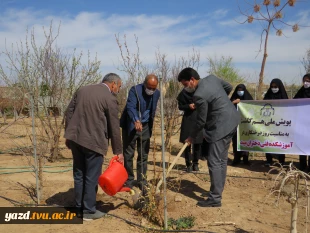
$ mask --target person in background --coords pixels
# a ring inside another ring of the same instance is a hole
[[[279,79],[273,79],[270,84],[270,86],[266,93],[264,97],[264,100],[273,100],[284,99],[288,99],[288,96],[284,86],[281,80]],[[279,163],[283,165],[285,162],[285,154],[278,154],[266,153],[266,160],[267,160],[265,164],[266,167],[270,167],[272,165],[273,161],[273,156],[278,156]]]
[[[90,85],[80,88],[74,95],[65,113],[65,130],[66,146],[72,151],[73,159],[73,175],[74,181],[75,203],[76,207],[83,213],[83,220],[90,220],[99,219],[106,214],[96,209],[96,197],[98,186],[98,179],[102,172],[102,163],[108,149],[108,139],[111,139],[113,154],[118,156],[120,162],[123,162],[122,146],[120,133],[118,113],[119,112],[117,100],[115,96],[119,91],[121,86],[121,78],[116,74],[110,73],[105,76],[100,84]]]
[[[205,161],[207,160],[207,153],[206,155],[207,151],[207,142],[203,137],[203,141],[201,145],[201,151],[200,160]]]
[[[125,166],[128,176],[125,186],[132,188],[134,185],[134,180],[133,161],[136,144],[138,148],[137,150],[138,154],[137,161],[137,180],[139,188],[145,193],[147,191],[144,187],[147,183],[146,178],[148,158],[148,155],[150,147],[150,139],[152,135],[152,131],[157,105],[160,95],[159,89],[157,91],[158,81],[157,75],[150,74],[145,77],[144,83],[133,86],[129,91],[126,105],[123,111],[120,121],[120,125],[122,129],[123,149],[124,154]]]
[[[303,85],[298,91],[294,97],[294,99],[306,98],[310,98],[310,73],[309,73],[303,76]],[[299,168],[300,170],[310,172],[310,160],[308,157],[308,165],[307,162],[307,155],[300,155],[299,158],[300,166]]]
[[[211,184],[207,199],[197,203],[198,206],[203,207],[221,207],[222,195],[226,180],[228,154],[228,150],[233,136],[240,121],[240,115],[235,108],[228,97],[229,94],[232,90],[232,86],[227,82],[212,75],[206,77],[201,80],[197,71],[189,67],[182,70],[178,76],[178,81],[181,82],[188,92],[195,92],[193,98],[197,113],[190,136],[184,141],[191,145],[197,136],[203,129],[204,138],[207,142],[207,158]]]
[[[193,102],[193,98],[194,92],[189,92],[184,88],[179,94],[177,98],[179,110],[184,112],[182,119],[180,135],[180,142],[185,144],[185,141],[190,135],[191,130],[193,126],[193,122],[194,122],[197,116],[197,112],[195,106]],[[201,152],[201,146],[203,139],[203,132],[201,131],[193,141],[192,146],[189,146],[185,149],[184,154],[186,165],[186,171],[188,172],[195,171],[199,171],[199,160]],[[192,148],[192,153],[190,152]]]
[[[241,84],[237,85],[230,99],[237,109],[237,105],[240,101],[245,100],[253,100],[253,98],[249,92],[247,90],[245,85],[244,84]],[[242,156],[243,158],[243,163],[249,165],[249,159],[248,161],[249,153],[250,152],[242,151],[237,151],[237,132],[236,132],[233,137],[232,140],[233,144],[233,148],[234,158],[232,164],[234,166],[239,164],[241,160]]]

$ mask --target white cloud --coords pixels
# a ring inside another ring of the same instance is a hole
[[[217,10],[209,14],[208,13],[209,17],[210,17],[214,19],[221,19],[225,17],[228,13],[229,11],[226,9],[221,9]]]
[[[206,63],[206,57],[215,55],[220,56],[232,56],[235,63],[241,73],[246,73],[250,76],[258,76],[261,62],[262,54],[255,58],[259,49],[261,29],[245,25],[239,25],[233,21],[217,21],[217,24],[200,16],[187,16],[141,15],[107,15],[100,13],[82,12],[72,17],[68,15],[58,16],[52,15],[47,12],[32,11],[30,8],[22,11],[11,10],[0,16],[0,37],[3,41],[0,45],[0,50],[3,51],[5,38],[9,44],[24,40],[26,28],[35,28],[37,43],[44,41],[44,36],[42,32],[42,26],[48,28],[52,19],[55,31],[61,20],[60,36],[57,40],[58,46],[69,52],[74,48],[85,53],[89,50],[93,56],[98,53],[98,57],[101,61],[103,73],[117,70],[114,66],[119,64],[120,54],[114,35],[119,34],[121,38],[126,33],[129,48],[135,52],[134,34],[138,37],[141,56],[144,63],[149,64],[155,63],[155,51],[159,48],[162,53],[167,54],[171,61],[180,56],[187,56],[193,45],[201,54],[202,63]],[[292,33],[290,27],[283,30],[287,38],[270,35],[266,71],[266,80],[279,77],[288,82],[293,78],[300,76],[300,61],[306,49],[310,47],[309,39],[310,33],[308,28],[302,28],[296,33]],[[212,17],[227,16],[227,11],[219,10],[214,13]],[[304,13],[300,15],[302,21],[309,20],[309,14]],[[205,75],[208,67],[203,67],[199,70]],[[3,55],[0,61],[3,62]]]

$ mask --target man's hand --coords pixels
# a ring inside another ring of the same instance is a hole
[[[233,102],[234,104],[238,104],[240,101],[240,99],[235,99]]]
[[[195,110],[195,108],[196,108],[194,103],[190,104],[189,105],[189,106],[191,110]]]
[[[193,141],[194,140],[190,137],[189,137],[185,140],[185,144],[186,143],[189,145],[191,145]]]
[[[138,119],[135,123],[135,128],[137,132],[142,132],[142,124]]]
[[[119,162],[124,163],[124,157],[123,154],[118,154],[118,155],[116,155],[116,156],[118,156],[118,160]],[[114,156],[115,156],[115,155]]]

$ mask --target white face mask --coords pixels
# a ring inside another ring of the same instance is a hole
[[[195,92],[195,88],[192,88],[188,86],[189,87],[184,87],[184,90],[189,93],[191,93]]]
[[[305,81],[304,84],[304,88],[306,88],[306,89],[310,87],[310,82]]]
[[[271,88],[271,89],[273,93],[277,93],[279,90],[279,88]]]
[[[240,97],[244,95],[244,91],[237,91],[237,93]]]
[[[145,91],[147,95],[153,95],[155,91],[156,90],[151,90],[147,88],[145,88]]]

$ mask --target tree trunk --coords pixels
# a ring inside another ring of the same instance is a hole
[[[13,111],[14,112],[14,116],[15,122],[17,120],[18,116],[16,108],[15,107]]]
[[[171,140],[170,141],[172,134],[172,130],[173,126],[171,120],[170,116],[169,118],[168,116],[166,120],[167,128],[166,133],[165,144],[165,148],[168,148],[169,145]]]
[[[38,157],[38,167],[39,171],[38,169],[39,186],[39,193],[36,195],[40,195],[39,200],[42,201],[41,196],[42,198],[43,188],[43,157],[44,156],[40,155]],[[37,203],[40,204],[42,203]]]
[[[6,114],[4,110],[3,115],[4,123],[6,123]]]
[[[293,201],[291,204],[291,227],[290,232],[293,233],[297,233],[297,222],[298,208],[297,201]]]
[[[168,131],[167,129],[166,133],[165,144],[165,148],[167,148],[169,146],[170,142],[171,135],[170,134],[170,130]]]
[[[259,75],[258,92],[257,99],[259,100],[263,99],[262,92],[263,87],[264,83],[264,71],[267,58],[268,54],[267,53],[267,49],[268,39],[271,23],[272,22],[269,22],[268,27],[265,31],[266,33],[264,44],[264,53],[262,62],[261,66],[261,70]]]
[[[60,135],[54,135],[54,137],[53,144],[52,142],[50,153],[51,151],[50,156],[50,161],[53,162],[58,158],[59,152],[59,141]]]

